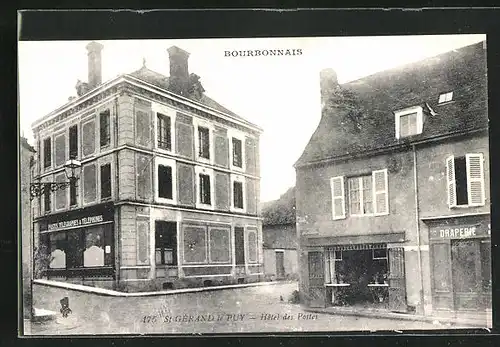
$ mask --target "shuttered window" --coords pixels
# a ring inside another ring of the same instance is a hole
[[[344,178],[342,175],[337,177],[333,177],[330,181],[332,197],[332,215],[333,219],[340,219],[345,218],[345,209]]]
[[[481,206],[485,204],[484,169],[484,160],[482,152],[474,154],[468,154],[464,157],[457,157],[451,156],[446,159],[446,170],[448,197],[448,203],[449,207],[462,206]]]

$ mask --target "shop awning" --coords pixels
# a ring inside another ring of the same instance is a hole
[[[319,236],[309,237],[301,239],[302,246],[312,246],[331,247],[335,246],[344,247],[370,247],[370,245],[377,245],[392,243],[400,243],[405,242],[405,231],[400,232],[375,234],[355,235],[329,236]],[[364,248],[366,249],[373,249],[373,246],[370,248]],[[363,249],[363,248],[351,248],[354,249]]]

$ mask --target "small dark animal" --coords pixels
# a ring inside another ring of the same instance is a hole
[[[283,296],[280,295],[280,301],[284,301]]]
[[[62,313],[63,317],[67,317],[69,313],[72,313],[72,311],[69,307],[69,299],[68,297],[64,297],[64,298],[60,300],[61,307],[60,312]]]

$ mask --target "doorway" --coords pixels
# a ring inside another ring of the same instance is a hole
[[[276,260],[276,274],[278,279],[283,279],[285,276],[284,257],[284,251],[275,250]]]

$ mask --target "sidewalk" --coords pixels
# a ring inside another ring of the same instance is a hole
[[[34,280],[35,284],[61,288],[77,291],[98,294],[98,295],[120,297],[143,297],[152,296],[171,295],[183,293],[187,293],[211,291],[242,288],[258,286],[274,285],[288,283],[292,283],[297,281],[282,281],[260,282],[220,286],[202,287],[179,289],[159,291],[149,292],[135,292],[131,293],[127,292],[123,292],[101,288],[63,282],[47,280]]]
[[[448,316],[441,315],[427,316],[413,314],[399,313],[383,310],[364,308],[342,307],[313,308],[303,307],[304,310],[309,312],[322,313],[337,315],[354,316],[374,318],[382,318],[399,320],[418,321],[427,322],[439,324],[465,326],[475,328],[490,329],[492,326],[492,311],[487,311],[483,313],[465,313],[455,314]]]

